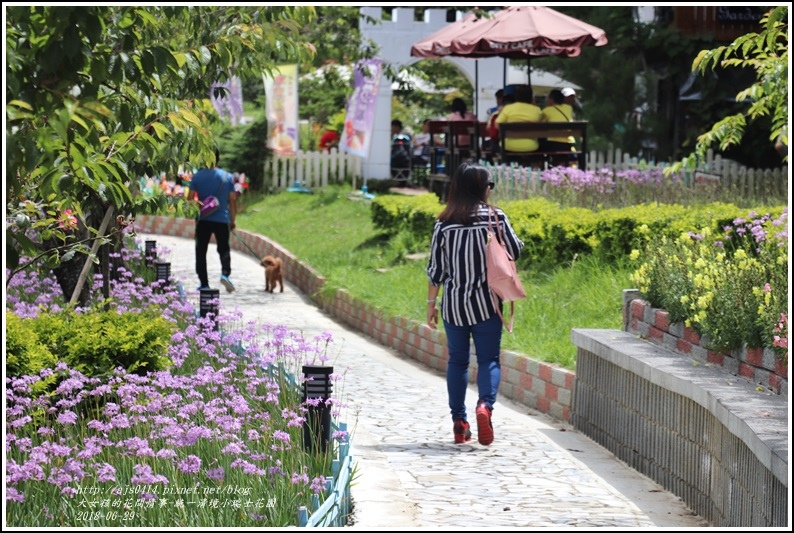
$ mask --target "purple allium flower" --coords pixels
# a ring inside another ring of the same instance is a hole
[[[24,426],[30,422],[32,422],[32,418],[27,415],[15,420],[8,422],[8,425],[15,429],[20,428]]]
[[[12,487],[6,487],[6,501],[24,502],[25,498],[24,499],[24,494],[19,492],[16,488]]]
[[[244,473],[252,475],[264,475],[264,471],[260,469],[255,465],[249,462],[242,459],[237,459],[230,464],[231,468],[238,468],[242,469]]]
[[[110,422],[112,427],[118,429],[125,429],[131,426],[128,418],[126,414],[120,414],[113,417]]]
[[[134,464],[135,475],[132,476],[131,481],[132,484],[141,485],[150,485],[156,483],[161,483],[168,484],[169,482],[165,476],[153,474],[151,466],[143,464]]]
[[[189,455],[183,460],[178,462],[177,466],[181,471],[182,473],[189,474],[195,474],[199,473],[201,465],[201,459],[195,455]]]
[[[232,442],[223,448],[221,452],[225,455],[237,455],[244,454],[245,450],[240,444]]]
[[[78,492],[75,488],[71,487],[65,487],[61,490],[61,494],[65,496],[68,496],[73,499]]]
[[[60,424],[65,424],[63,425],[69,424],[74,425],[77,421],[77,415],[72,411],[64,411],[58,415],[57,420]]]
[[[313,479],[310,487],[312,491],[316,494],[320,494],[325,490],[326,478],[323,476],[318,476]]]
[[[223,467],[213,469],[206,471],[206,476],[210,479],[214,481],[221,482],[225,479],[225,473]]]
[[[51,471],[48,479],[46,480],[50,483],[62,488],[67,484],[73,481],[72,475],[70,475],[61,468],[55,466]]]
[[[177,452],[172,449],[168,448],[163,448],[157,451],[155,455],[155,456],[162,459],[169,459],[173,458],[177,456]]]
[[[293,472],[291,480],[291,484],[301,484],[305,485],[309,484],[309,479],[307,473],[301,473]]]
[[[115,468],[111,465],[106,462],[96,467],[96,477],[98,481],[102,483],[109,482],[116,482],[115,474],[116,472]]]
[[[290,443],[290,438],[289,434],[283,431],[277,430],[273,433],[273,435],[274,439],[282,441],[286,443]]]

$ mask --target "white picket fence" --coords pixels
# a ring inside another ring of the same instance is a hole
[[[322,188],[333,183],[343,183],[350,179],[355,186],[363,180],[363,158],[333,149],[329,152],[323,151],[306,152],[299,150],[295,156],[283,157],[274,155],[265,165],[265,183],[270,183],[273,191],[281,191],[295,186],[311,189]],[[693,173],[685,172],[686,184],[713,183],[750,197],[787,196],[788,186],[788,165],[772,169],[750,169],[723,158],[708,150],[706,163]],[[602,152],[591,151],[587,155],[587,170],[594,170],[606,168],[616,171],[643,168],[665,168],[668,164],[643,161],[624,153],[619,148]]]
[[[748,196],[775,196],[786,197],[788,189],[788,165],[770,169],[750,169],[730,160],[725,160],[710,149],[707,154],[705,163],[693,172],[684,172],[687,185],[704,184],[709,183],[733,190],[740,194]],[[587,155],[586,164],[588,170],[594,170],[608,168],[614,171],[636,169],[643,167],[652,167],[663,168],[669,165],[663,163],[645,162],[622,152],[619,148],[600,153],[592,151]]]
[[[324,151],[307,152],[299,150],[295,156],[274,156],[268,160],[265,166],[265,183],[271,183],[272,192],[285,190],[294,187],[312,189],[324,188],[330,184],[342,183],[351,178],[354,184],[361,181],[363,162],[361,157],[338,151],[335,147],[330,152]]]

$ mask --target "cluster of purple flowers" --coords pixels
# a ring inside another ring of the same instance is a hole
[[[268,373],[268,366],[289,369],[323,357],[332,337],[326,333],[309,342],[282,326],[250,325],[225,333],[202,326],[191,304],[180,297],[177,290],[158,291],[142,285],[142,278],[126,272],[111,284],[117,312],[131,312],[152,305],[171,310],[168,317],[180,327],[172,337],[169,353],[174,365],[167,370],[138,375],[118,369],[107,379],[89,378],[61,363],[53,369],[45,369],[37,376],[6,376],[6,501],[36,507],[24,493],[47,494],[48,486],[69,499],[77,497],[84,488],[130,486],[224,484],[233,470],[235,483],[259,484],[280,478],[318,494],[325,490],[325,476],[319,471],[310,478],[306,454],[293,443],[299,442],[304,411],[298,390],[284,390],[278,373]],[[30,272],[14,276],[8,288],[7,308],[21,316],[34,317],[43,309],[56,312],[64,305],[57,299],[51,278]],[[36,393],[36,385],[53,374],[57,379],[54,395]],[[333,439],[344,442],[347,434],[335,431]]]

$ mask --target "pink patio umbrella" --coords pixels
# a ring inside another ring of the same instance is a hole
[[[413,45],[410,54],[415,57],[436,58],[448,56],[478,58],[486,57],[527,58],[529,78],[529,62],[531,57],[552,55],[566,57],[575,57],[579,55],[583,46],[602,46],[608,43],[604,30],[544,6],[510,6],[495,13],[490,17],[477,18],[471,12],[460,20],[445,27]]]
[[[604,30],[544,6],[510,6],[494,14],[487,24],[481,24],[469,31],[462,32],[451,39],[450,50],[455,56],[470,57],[499,56],[512,58],[534,56],[559,55],[566,57],[578,57],[583,46],[602,46],[607,44],[607,38]]]

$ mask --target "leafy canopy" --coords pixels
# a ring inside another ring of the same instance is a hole
[[[778,6],[765,15],[760,22],[765,28],[759,33],[749,33],[740,37],[729,45],[701,51],[693,62],[692,70],[703,73],[719,67],[750,67],[756,71],[756,82],[736,95],[737,102],[750,101],[746,110],[726,117],[714,124],[711,129],[699,136],[694,153],[670,169],[674,171],[683,166],[692,167],[705,159],[706,151],[717,142],[721,150],[740,143],[749,120],[771,115],[770,140],[788,146],[788,6]],[[789,160],[786,154],[784,161]]]
[[[111,208],[122,214],[133,214],[162,199],[145,199],[135,195],[137,180],[145,174],[174,173],[180,164],[207,165],[213,164],[215,141],[209,126],[217,117],[208,99],[213,83],[226,81],[232,75],[247,77],[269,73],[279,63],[309,60],[315,48],[298,34],[315,16],[314,7],[182,6],[120,6],[11,6],[6,8],[6,71],[7,215],[52,212],[44,232],[62,233],[60,242],[69,242],[55,220],[68,208],[95,231],[101,216]],[[20,218],[26,227],[8,227],[5,240],[33,255],[34,243],[18,230],[30,227],[30,221]],[[57,263],[64,248],[49,254],[50,266]]]

